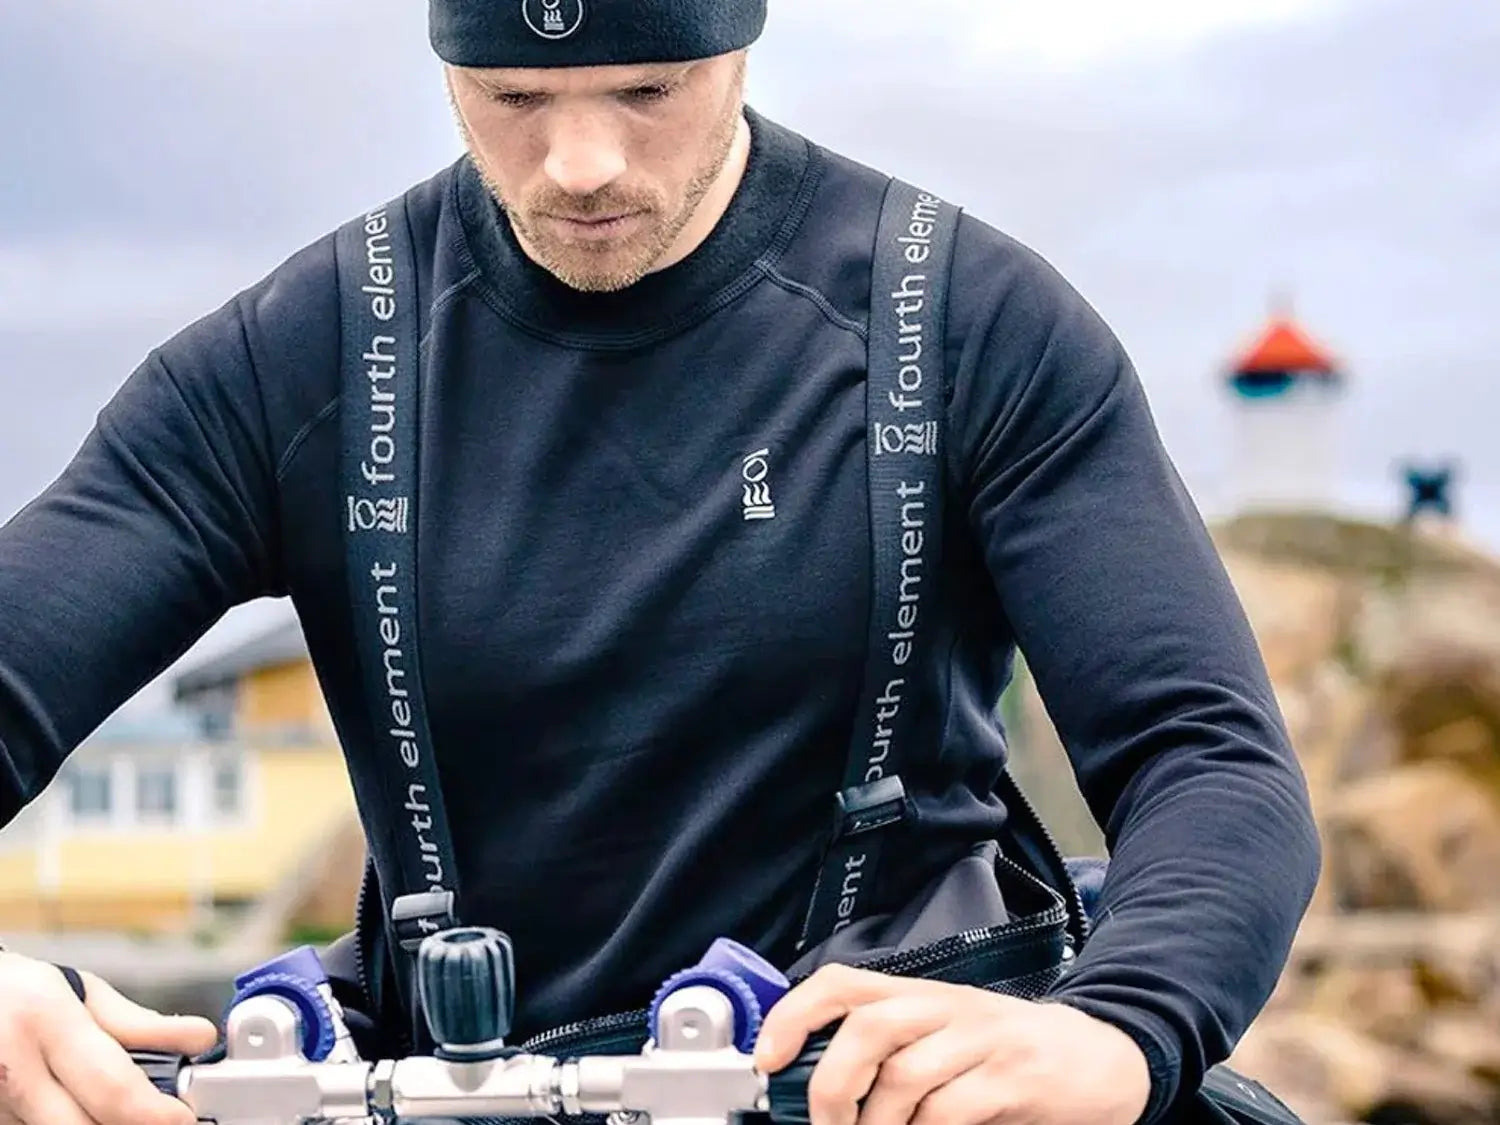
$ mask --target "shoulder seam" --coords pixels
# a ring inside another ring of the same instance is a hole
[[[261,375],[260,365],[251,341],[250,328],[250,319],[246,314],[247,297],[244,291],[235,297],[233,304],[241,341],[250,369],[260,413],[261,424],[267,437],[267,446],[269,454],[271,427]]]
[[[336,413],[340,402],[340,394],[336,393],[317,413],[302,426],[288,444],[277,466],[276,477],[278,484],[282,483],[292,461],[313,432]],[[449,302],[464,288],[479,276],[478,271],[474,270],[442,292],[433,302],[432,311],[436,312]],[[424,347],[432,331],[432,324],[419,345]]]
[[[428,311],[429,321],[427,329],[420,339],[418,345],[419,349],[425,348],[436,326],[437,313],[460,294],[463,290],[481,277],[481,270],[476,266],[471,265],[470,271],[457,281],[453,283],[434,299]]]
[[[172,369],[167,362],[163,349],[157,348],[152,351],[151,358],[156,363],[173,394],[182,406],[221,475],[227,480],[232,480],[233,474],[227,471],[223,460],[200,420]],[[271,557],[265,537],[252,509],[238,490],[231,485],[228,491],[239,504],[246,523],[254,533],[260,560],[269,563]],[[168,497],[169,501],[179,514],[185,514],[181,504],[174,498]],[[266,578],[264,571],[260,577]]]
[[[308,421],[303,425],[289,443],[277,467],[276,480],[278,484],[283,483],[284,477],[292,461],[310,436],[318,427],[335,413],[340,400],[337,394]]]
[[[768,280],[792,294],[805,298],[815,305],[832,324],[857,336],[863,341],[868,341],[868,327],[840,313],[822,292],[811,286],[794,280],[782,274],[772,262],[762,258],[756,265]]]

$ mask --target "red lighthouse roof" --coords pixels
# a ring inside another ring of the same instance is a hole
[[[1232,369],[1235,375],[1247,375],[1275,373],[1294,373],[1337,378],[1337,369],[1331,355],[1312,340],[1303,328],[1287,315],[1277,315],[1272,317],[1259,336],[1236,360]]]

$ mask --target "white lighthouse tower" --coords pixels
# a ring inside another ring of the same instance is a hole
[[[1236,506],[1241,513],[1326,511],[1337,504],[1339,412],[1345,379],[1329,354],[1316,344],[1288,313],[1275,313],[1256,338],[1241,354],[1227,372],[1227,382],[1234,399],[1234,460],[1232,476]]]

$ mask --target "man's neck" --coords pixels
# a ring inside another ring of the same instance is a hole
[[[706,240],[726,213],[744,177],[751,147],[751,131],[742,111],[737,115],[735,135],[729,155],[723,168],[670,249],[653,267],[651,272],[659,272],[684,260]]]

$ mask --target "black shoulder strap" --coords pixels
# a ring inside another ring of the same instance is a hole
[[[424,936],[457,923],[457,882],[453,850],[429,731],[418,642],[417,537],[418,523],[418,437],[420,430],[419,308],[415,256],[403,197],[341,227],[336,237],[342,328],[342,473],[346,500],[341,514],[357,654],[375,743],[363,749],[379,779],[384,805],[378,817],[367,817],[367,833],[384,901],[388,933],[404,1010],[414,1011],[410,974],[414,952]]]
[[[867,447],[873,574],[872,614],[864,684],[841,792],[836,795],[833,830],[810,901],[798,948],[804,951],[863,915],[875,883],[885,830],[904,820],[909,810],[899,768],[911,755],[932,754],[940,742],[940,708],[919,706],[914,671],[922,666],[940,573],[943,522],[946,385],[944,360],[949,284],[960,209],[899,180],[891,180],[883,203],[873,261],[867,368]],[[1007,808],[1007,828],[1014,858],[1063,895],[1068,905],[1069,929],[1075,948],[1087,938],[1088,922],[1069,870],[1050,833],[1010,774],[1003,770],[997,791]]]
[[[926,657],[939,570],[943,525],[944,347],[949,276],[959,209],[899,180],[891,180],[883,202],[873,257],[867,367],[867,451],[873,590],[865,677],[841,792],[836,795],[833,831],[808,909],[798,948],[813,946],[860,916],[875,881],[886,830],[906,817],[908,803],[900,773],[901,761],[937,745],[936,708],[919,706],[918,678]]]

